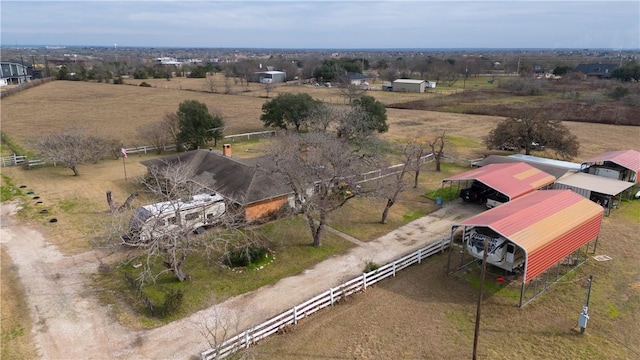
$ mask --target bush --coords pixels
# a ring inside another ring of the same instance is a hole
[[[628,95],[623,98],[623,101],[626,105],[634,107],[640,107],[640,95],[638,94],[631,94],[633,95]]]
[[[608,94],[609,96],[610,97],[614,99],[619,100],[623,98],[629,94],[629,90],[628,88],[620,87],[616,87],[612,92]]]
[[[380,267],[380,265],[372,261],[369,261],[365,264],[364,273],[367,273],[378,270]]]
[[[266,257],[268,253],[267,248],[260,246],[261,247],[253,246],[248,246],[242,248],[233,250],[228,253],[226,258],[224,262],[227,266],[234,267],[249,267],[258,260]]]
[[[151,87],[151,84],[150,84],[146,82],[143,82],[138,86],[143,87]]]

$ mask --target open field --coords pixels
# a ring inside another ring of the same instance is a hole
[[[473,329],[475,272],[453,277],[443,277],[443,261],[441,257],[401,274],[397,279],[386,282],[291,330],[291,336],[273,338],[274,347],[258,346],[255,350],[257,358],[273,358],[273,354],[292,359],[336,357],[363,358],[468,358]],[[484,334],[481,338],[481,355],[485,358],[537,357],[628,359],[637,358],[640,336],[636,323],[640,323],[638,269],[628,265],[640,263],[640,253],[637,249],[639,213],[636,207],[615,212],[606,220],[599,252],[614,256],[614,261],[603,263],[591,261],[571,280],[579,280],[594,273],[596,285],[593,296],[593,319],[584,337],[577,336],[572,329],[584,297],[583,282],[577,281],[558,286],[523,310],[515,308],[514,300],[498,291],[488,296],[483,318]],[[2,130],[15,142],[28,149],[41,134],[74,127],[82,128],[89,133],[121,140],[128,146],[139,145],[135,138],[135,127],[160,118],[167,111],[175,111],[182,100],[198,99],[227,118],[229,134],[263,129],[259,116],[265,98],[247,95],[224,95],[157,87],[150,88],[78,82],[55,81],[3,99],[1,104]],[[125,161],[129,180],[125,180],[122,160],[108,160],[80,167],[80,177],[74,177],[69,169],[58,167],[36,168],[30,171],[20,168],[2,168],[2,174],[10,177],[15,185],[26,185],[43,204],[27,196],[21,216],[65,254],[77,254],[90,249],[88,239],[107,210],[104,191],[112,190],[116,201],[121,202],[135,188],[131,180],[146,170],[138,162],[157,155],[132,155]],[[464,159],[476,158],[486,153],[481,138],[502,118],[410,110],[388,109],[390,130],[385,139],[400,140],[446,130],[449,143],[448,153]],[[583,144],[578,161],[608,150],[621,149],[640,149],[640,128],[570,122],[566,124]],[[366,225],[378,220],[377,202],[353,204],[348,210],[372,213],[357,220]],[[400,203],[392,208],[394,223],[400,225],[411,208],[405,196],[405,205]],[[317,98],[333,96],[334,89],[311,88]],[[334,225],[348,228],[347,212]],[[419,191],[411,192],[416,197],[438,182],[432,181]],[[379,235],[377,230],[355,234],[366,238]],[[242,154],[244,144],[233,144],[235,154]],[[507,300],[509,304],[502,316],[490,316],[500,311]],[[48,221],[53,217],[59,220],[54,225]],[[251,149],[263,147],[251,142]],[[3,310],[7,303],[3,289]],[[47,214],[39,214],[40,209],[48,209]],[[311,328],[312,335],[307,334],[306,327]]]

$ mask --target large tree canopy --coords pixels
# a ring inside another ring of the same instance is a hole
[[[346,116],[342,116],[338,129],[338,136],[343,138],[350,139],[366,137],[374,132],[383,133],[388,131],[387,117],[385,105],[371,96],[362,96],[353,100],[352,105],[352,111]]]
[[[178,136],[180,142],[192,145],[196,148],[203,146],[209,141],[215,139],[217,140],[222,138],[222,128],[224,124],[222,117],[218,115],[212,115],[205,104],[195,100],[186,100],[180,104],[177,113],[180,132]]]
[[[262,107],[263,113],[260,118],[263,122],[265,127],[273,127],[283,129],[287,129],[288,126],[294,126],[298,132],[303,128],[308,118],[321,104],[320,100],[316,100],[306,93],[293,94],[289,93],[281,93],[271,100],[264,103]]]
[[[567,127],[563,125],[561,121],[551,119],[545,114],[534,110],[518,111],[510,117],[500,122],[489,134],[485,139],[485,143],[489,149],[511,148],[515,150],[523,149],[527,155],[530,155],[532,150],[546,147],[555,150],[557,158],[570,159],[578,155],[579,147],[579,143],[576,137],[570,133]]]

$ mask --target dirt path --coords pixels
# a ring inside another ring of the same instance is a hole
[[[344,255],[331,258],[297,276],[290,277],[247,294],[232,298],[223,303],[157,329],[138,331],[123,327],[109,316],[109,308],[99,305],[88,286],[88,275],[96,272],[99,263],[95,252],[88,252],[73,256],[64,256],[39,233],[17,222],[13,217],[17,207],[9,204],[1,205],[2,223],[0,230],[1,245],[6,247],[25,290],[34,324],[33,330],[38,357],[50,359],[158,359],[162,358],[187,359],[196,357],[210,346],[202,331],[206,323],[213,328],[212,318],[225,318],[232,326],[231,333],[243,331],[361,273],[367,261],[385,264],[428,243],[448,236],[451,223],[482,211],[479,206],[463,206],[457,203],[446,205],[430,215],[414,221],[376,240],[357,247]]]

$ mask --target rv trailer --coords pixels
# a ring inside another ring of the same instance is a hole
[[[484,242],[488,241],[487,263],[511,272],[523,266],[525,258],[521,249],[512,242],[498,234],[489,228],[474,227],[465,230],[464,237],[465,244],[469,254],[478,259],[483,259],[484,251]]]
[[[225,213],[226,207],[223,197],[217,194],[197,194],[186,200],[177,200],[161,202],[140,207],[135,210],[132,216],[127,235],[123,236],[124,241],[131,243],[148,242],[169,234],[179,229],[193,231],[217,224],[217,219]]]

